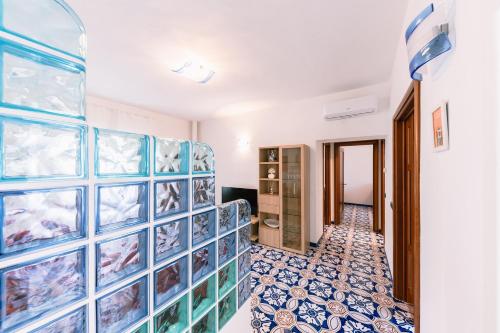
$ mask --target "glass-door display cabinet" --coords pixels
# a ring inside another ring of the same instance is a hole
[[[293,145],[289,146],[262,147],[259,151],[259,221],[259,240],[261,244],[303,254],[307,253],[309,241],[309,207],[308,203],[309,183],[309,148],[305,145]]]

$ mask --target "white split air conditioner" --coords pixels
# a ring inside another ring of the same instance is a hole
[[[345,100],[338,101],[328,104],[324,106],[324,118],[327,120],[339,120],[351,118],[373,113],[377,112],[378,108],[378,98],[375,96],[367,96],[367,97]]]

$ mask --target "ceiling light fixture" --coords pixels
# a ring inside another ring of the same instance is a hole
[[[192,80],[199,83],[206,83],[214,76],[215,72],[201,64],[192,61],[188,61],[178,68],[171,68],[172,71],[183,76]]]

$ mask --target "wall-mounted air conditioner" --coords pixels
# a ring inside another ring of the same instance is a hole
[[[377,112],[378,108],[378,98],[375,96],[369,96],[365,97],[338,101],[328,104],[324,105],[324,118],[327,120],[339,120],[351,118],[373,113]]]

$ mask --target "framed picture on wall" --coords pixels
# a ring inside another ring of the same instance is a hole
[[[433,146],[434,152],[444,151],[449,149],[449,139],[448,116],[448,103],[446,102],[432,113],[433,129]]]

